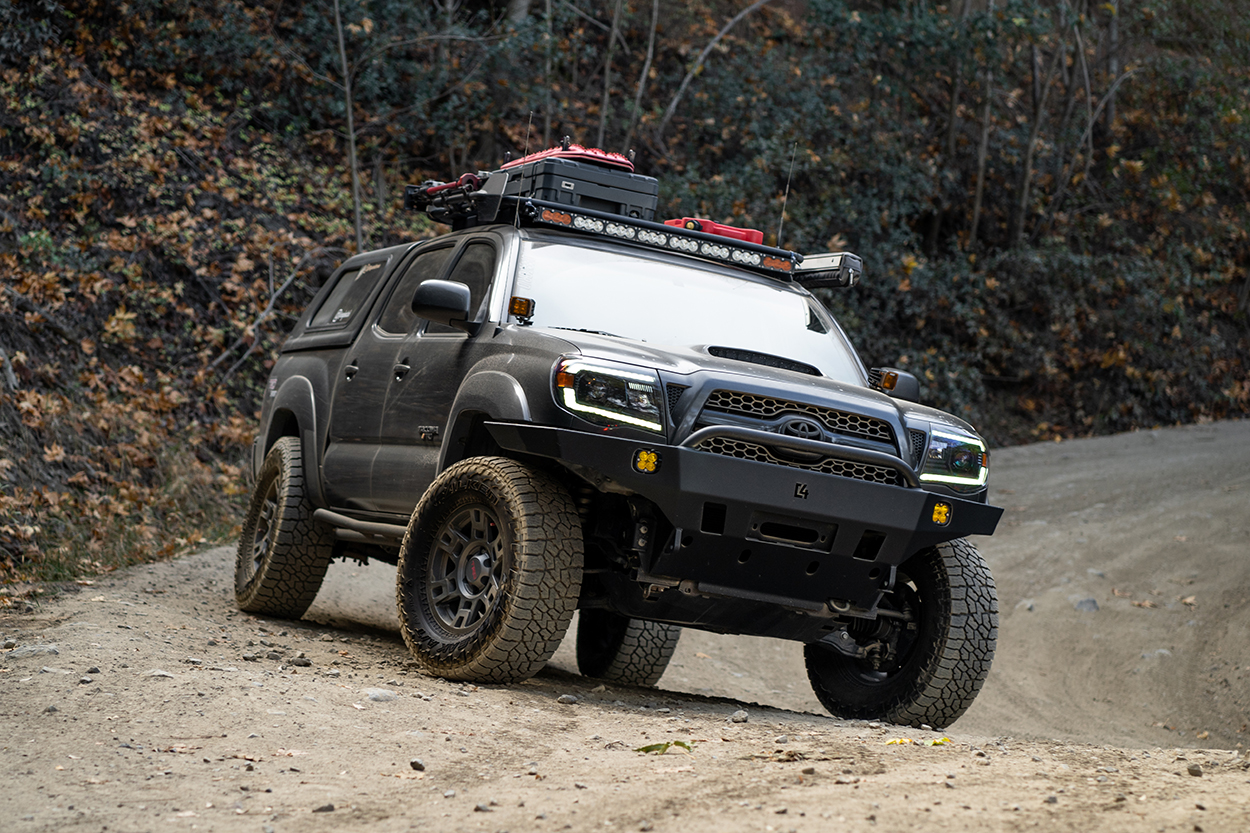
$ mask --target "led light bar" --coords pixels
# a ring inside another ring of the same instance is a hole
[[[732,239],[699,231],[537,200],[522,200],[519,209],[530,221],[635,242],[651,248],[692,255],[791,279],[796,278],[804,256],[795,252]]]

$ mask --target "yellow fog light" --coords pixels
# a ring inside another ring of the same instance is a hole
[[[657,471],[660,465],[660,458],[658,452],[651,450],[641,449],[635,452],[633,463],[633,467],[637,472],[649,474]]]
[[[934,504],[932,516],[933,523],[942,526],[948,525],[951,519],[952,508],[950,504],[943,502],[939,502]]]

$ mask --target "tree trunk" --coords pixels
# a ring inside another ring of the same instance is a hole
[[[946,167],[952,168],[958,127],[958,107],[962,83],[962,66],[961,55],[957,53],[951,71],[952,79],[947,131],[945,145],[944,162]],[[939,170],[939,201],[936,207],[926,243],[926,250],[932,252],[936,247],[946,203],[941,194],[941,174]],[[971,8],[971,0],[964,0],[959,20],[961,26],[965,23]]]
[[[1119,4],[1118,0],[1113,0],[1110,4],[1109,41],[1108,57],[1110,82],[1113,88],[1119,75],[1119,59],[1118,50],[1119,46],[1118,29],[1118,10]],[[1109,131],[1113,126],[1116,115],[1115,98],[1113,93],[1107,107],[1106,125]]]
[[[530,0],[508,0],[506,16],[509,23],[515,26],[519,26],[529,14]]]
[[[1059,40],[1044,78],[1041,82],[1036,102],[1033,122],[1027,146],[1019,190],[1019,198],[1012,227],[1012,246],[1018,245],[1022,242],[1033,173],[1033,160],[1037,142],[1045,112],[1046,103],[1059,61],[1064,52],[1066,41],[1064,35],[1061,31]]]
[[[552,55],[553,41],[552,0],[546,0],[545,17],[545,61],[544,70],[545,92],[543,140],[543,149],[551,147],[552,121]]]
[[[344,83],[345,106],[347,121],[347,132],[354,213],[354,221],[357,252],[364,252],[364,242],[356,145],[356,136],[354,127],[353,100],[350,68],[347,60],[343,28],[340,13],[339,0],[334,0],[335,21]]]
[[[648,78],[653,58],[659,11],[659,0],[653,0],[650,30],[646,57],[639,78],[630,121],[625,140],[623,149],[628,152],[632,141],[633,134],[641,115],[641,101]]]
[[[975,249],[977,240],[983,195],[991,112],[991,104],[993,77],[993,57],[987,57],[987,64],[985,72],[985,98],[983,111],[973,212],[969,238],[969,249]],[[992,15],[995,9],[995,0],[988,0],[988,13]]]
[[[616,0],[611,26],[609,34],[604,67],[603,92],[597,141],[597,147],[602,148],[604,144],[606,128],[610,110],[611,68],[612,57],[618,33],[620,14],[623,0]]]

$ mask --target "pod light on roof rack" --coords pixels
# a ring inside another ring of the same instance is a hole
[[[631,222],[622,218],[607,218],[564,208],[556,209],[531,203],[533,219],[539,222],[632,241],[654,248],[694,255],[731,264],[791,275],[795,269],[797,256],[778,249],[776,255],[753,250],[749,242],[744,245],[735,245],[731,237],[723,241],[704,239],[707,233],[700,233],[674,226],[660,230],[661,226],[643,221]]]

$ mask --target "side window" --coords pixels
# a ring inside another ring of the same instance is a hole
[[[412,312],[411,305],[417,286],[426,280],[439,277],[455,247],[448,246],[441,248],[427,251],[418,255],[397,283],[378,322],[378,327],[389,335],[403,335],[409,333],[418,317]]]
[[[495,271],[496,255],[494,247],[483,241],[473,241],[467,246],[447,279],[451,281],[467,284],[471,292],[470,311],[470,320],[476,320],[481,316],[483,302],[487,296]],[[427,333],[458,333],[456,329],[432,323],[427,328]]]
[[[322,328],[337,329],[347,327],[362,310],[377,280],[384,270],[381,263],[374,263],[361,268],[344,272],[309,323],[309,328]]]

